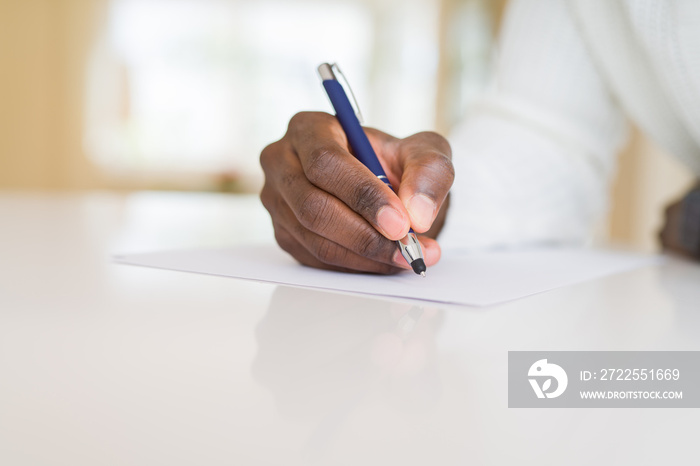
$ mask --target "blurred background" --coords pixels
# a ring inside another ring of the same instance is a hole
[[[0,0],[0,191],[158,190],[257,193],[263,182],[257,159],[262,148],[283,135],[288,119],[299,110],[331,110],[314,69],[320,62],[338,61],[353,85],[367,124],[401,137],[427,129],[447,134],[469,109],[469,104],[488,82],[495,40],[507,0]],[[693,180],[688,171],[633,130],[627,147],[621,152],[618,174],[613,186],[613,203],[603,236],[647,250],[656,250],[656,233],[661,225],[663,206],[683,192]]]

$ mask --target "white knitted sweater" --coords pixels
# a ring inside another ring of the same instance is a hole
[[[444,244],[477,247],[512,246],[537,243],[579,243],[587,240],[607,209],[609,181],[614,170],[616,156],[626,134],[626,117],[633,121],[654,140],[685,163],[700,176],[700,0],[514,0],[510,3],[503,26],[494,85],[450,138],[457,172],[446,228],[441,239]]]

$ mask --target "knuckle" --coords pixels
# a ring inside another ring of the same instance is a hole
[[[385,194],[381,188],[381,182],[373,179],[360,181],[354,188],[350,198],[351,208],[366,218],[374,218],[378,209],[385,205],[384,198]]]
[[[305,128],[310,124],[326,121],[330,121],[334,119],[332,115],[324,112],[310,111],[301,111],[292,116],[288,125],[288,133],[292,133]]]
[[[266,146],[261,152],[259,161],[262,168],[264,172],[267,172],[274,158],[274,148],[275,142]]]
[[[306,175],[309,181],[317,186],[328,179],[332,179],[337,165],[338,159],[335,153],[330,147],[324,146],[320,146],[313,149],[308,155],[306,167]]]
[[[454,181],[455,175],[455,169],[453,164],[451,160],[447,157],[441,154],[436,160],[436,165],[443,179],[448,180],[450,184]]]
[[[343,264],[343,258],[345,255],[338,245],[328,240],[322,239],[316,243],[313,254],[320,261],[326,264],[335,265]]]
[[[299,127],[303,126],[310,116],[311,112],[303,111],[297,113],[293,115],[289,122],[288,127],[288,133]]]
[[[284,250],[289,253],[293,255],[296,249],[296,243],[292,237],[287,231],[275,224],[274,227],[275,239],[279,246]]]
[[[297,185],[300,180],[299,172],[291,169],[286,169],[288,170],[284,170],[280,177],[280,187],[284,190],[294,189],[294,186]]]
[[[273,196],[267,182],[263,187],[259,196],[262,204],[265,209],[270,213],[272,208],[273,202]]]
[[[431,131],[425,131],[417,134],[419,136],[423,139],[428,143],[433,146],[443,154],[449,158],[451,158],[451,147],[447,139],[441,135],[435,132]]]
[[[368,229],[357,234],[353,235],[353,250],[359,255],[373,259],[385,259],[390,258],[395,246],[390,240],[388,240],[371,228]]]
[[[261,152],[259,160],[260,165],[265,173],[269,173],[279,162],[283,157],[286,146],[282,139],[267,145]]]
[[[420,169],[429,174],[429,178],[437,182],[451,186],[454,181],[455,175],[455,171],[454,166],[448,157],[441,153],[436,152],[432,152],[425,155],[424,159],[420,162]]]
[[[297,210],[297,218],[302,225],[308,229],[315,232],[320,230],[323,222],[328,221],[326,215],[330,204],[329,197],[316,190],[311,190],[300,200]]]

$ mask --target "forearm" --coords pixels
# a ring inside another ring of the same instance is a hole
[[[450,137],[457,176],[442,242],[473,248],[515,246],[538,243],[564,243],[585,241],[603,217],[608,205],[609,180],[614,170],[616,154],[624,139],[626,127],[624,117],[609,93],[565,3],[536,0],[515,0],[510,3],[501,38],[499,59],[493,86],[472,108],[468,118]]]

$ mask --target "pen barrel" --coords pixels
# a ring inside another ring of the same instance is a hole
[[[356,158],[364,165],[375,175],[381,179],[389,186],[391,186],[371,144],[359,121],[351,104],[343,88],[338,81],[329,79],[323,81],[323,85],[336,112],[336,115],[348,139],[349,144]]]

